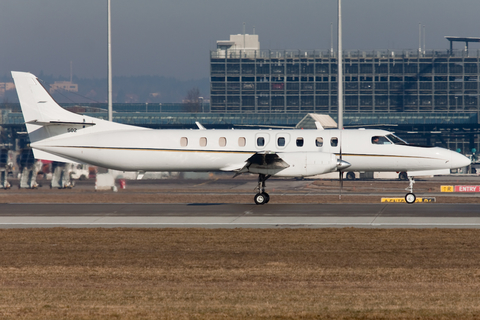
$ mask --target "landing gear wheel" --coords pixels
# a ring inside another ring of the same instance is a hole
[[[416,198],[415,194],[411,193],[407,193],[405,196],[405,199],[406,203],[411,204],[413,204],[415,202]]]
[[[355,180],[355,173],[353,172],[347,172],[346,177],[347,180]]]
[[[268,193],[264,192],[263,194],[266,200],[265,199],[265,203],[268,203],[270,199],[270,197]]]
[[[262,205],[268,202],[267,197],[268,199],[268,194],[264,193],[257,193],[254,198],[254,200],[257,205]]]

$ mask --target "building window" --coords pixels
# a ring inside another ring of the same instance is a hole
[[[297,147],[303,147],[304,143],[304,139],[301,137],[300,137],[296,139],[296,143]]]
[[[207,138],[205,137],[201,137],[200,140],[200,145],[201,147],[205,147],[207,144]]]
[[[317,137],[316,140],[316,146],[318,147],[322,147],[323,145],[323,138],[321,137]]]
[[[220,147],[225,147],[226,145],[226,138],[224,137],[220,137],[219,139],[219,143]]]
[[[180,141],[181,148],[182,147],[186,147],[188,144],[188,139],[186,137],[182,137]]]

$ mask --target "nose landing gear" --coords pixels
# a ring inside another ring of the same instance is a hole
[[[269,194],[265,192],[265,186],[266,188],[265,182],[267,179],[271,177],[271,175],[259,174],[258,183],[258,187],[257,185],[256,190],[258,190],[258,193],[254,196],[254,200],[257,205],[261,205],[265,204],[269,202],[270,198]]]
[[[415,202],[416,198],[415,194],[413,192],[413,185],[415,182],[413,178],[413,177],[408,176],[409,182],[409,188],[408,186],[405,190],[409,192],[405,195],[405,199],[406,203],[411,204],[412,204]]]

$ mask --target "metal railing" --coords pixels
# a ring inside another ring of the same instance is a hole
[[[248,50],[231,49],[227,50],[213,50],[209,52],[212,59],[238,59],[242,58],[253,59],[290,59],[300,59],[304,58],[308,59],[319,58],[336,58],[337,54],[335,51],[325,50]],[[426,50],[423,52],[411,49],[412,50],[373,50],[369,51],[353,50],[348,50],[344,51],[344,58],[420,58],[455,57],[464,58],[469,57],[480,58],[480,50],[453,50],[451,53],[450,50]]]

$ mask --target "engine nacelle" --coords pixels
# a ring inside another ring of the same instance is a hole
[[[306,152],[300,153],[296,152],[294,153],[278,153],[278,156],[282,158],[289,166],[289,167],[275,173],[273,175],[277,176],[292,177],[300,177],[309,176],[333,172],[337,170],[337,159],[334,153],[314,152]]]

